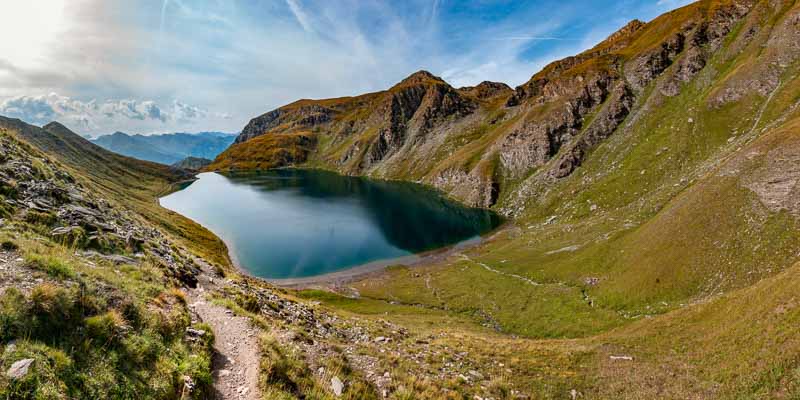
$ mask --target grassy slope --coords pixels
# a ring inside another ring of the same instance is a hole
[[[501,359],[517,372],[507,377],[520,388],[545,397],[566,397],[573,388],[591,397],[764,398],[797,396],[799,351],[796,327],[798,315],[794,292],[798,277],[796,221],[788,212],[769,209],[747,186],[752,179],[763,179],[763,167],[772,148],[796,148],[800,124],[796,108],[798,97],[797,65],[789,67],[779,89],[767,96],[751,95],[721,108],[711,108],[708,100],[731,79],[749,76],[762,56],[763,35],[739,51],[731,51],[732,39],[710,62],[699,78],[684,87],[679,97],[662,97],[651,87],[637,105],[642,115],[599,147],[573,175],[527,198],[527,207],[513,228],[500,233],[486,244],[440,264],[415,269],[393,268],[384,276],[355,284],[365,299],[349,300],[312,293],[304,293],[342,311],[371,318],[389,317],[421,331],[437,332],[444,323],[454,323],[443,340],[491,363]],[[635,45],[644,49],[656,43],[650,40],[679,25],[683,11],[667,16],[673,22],[643,36]],[[772,26],[785,15],[781,12],[755,17]],[[529,338],[523,339],[492,333],[471,322]],[[634,362],[609,360],[610,355],[633,355]],[[487,127],[474,131],[474,137],[498,134]],[[465,143],[476,143],[471,132]],[[462,160],[473,160],[471,151]],[[733,37],[742,35],[741,25]]]
[[[627,122],[595,150],[572,176],[545,185],[536,180],[537,171],[517,181],[505,181],[499,208],[526,205],[512,228],[501,232],[481,246],[443,262],[412,269],[397,266],[381,276],[355,283],[363,301],[320,298],[331,306],[366,316],[384,312],[423,332],[441,323],[443,314],[532,339],[513,339],[459,326],[450,331],[472,354],[505,359],[531,374],[512,378],[517,386],[546,397],[566,397],[572,388],[593,397],[624,398],[754,398],[797,397],[799,346],[795,325],[798,317],[792,288],[796,286],[800,246],[795,215],[769,206],[752,188],[752,182],[782,181],[764,166],[784,154],[773,154],[775,149],[796,149],[800,124],[797,107],[800,96],[797,59],[787,65],[775,90],[761,94],[750,88],[738,100],[716,107],[713,100],[733,82],[762,79],[774,49],[767,45],[773,30],[798,11],[794,1],[770,8],[763,2],[737,26],[701,72],[673,98],[658,93],[659,79],[645,88]],[[434,156],[411,168],[395,168],[397,178],[420,179],[429,171],[457,166],[469,169],[479,164],[490,144],[505,133],[509,126],[488,126],[481,120],[450,135]],[[721,2],[700,2],[661,17],[639,34],[621,54],[626,58],[654,47],[696,13],[711,13]],[[343,144],[321,134],[318,154]],[[611,361],[609,355],[632,355],[635,362]],[[313,166],[326,166],[326,157],[312,154]],[[559,372],[548,371],[536,362],[545,359]]]
[[[252,139],[247,145],[239,144],[234,144],[226,150],[227,154],[236,159],[246,160],[230,164],[224,159],[218,159],[205,168],[209,170],[226,169],[268,169],[292,163],[304,163],[314,144],[314,136],[306,131],[281,135],[265,135]]]
[[[211,394],[211,334],[199,341],[189,342],[183,339],[186,327],[209,330],[204,324],[192,324],[184,295],[180,290],[173,288],[159,261],[149,255],[144,260],[129,264],[84,256],[77,246],[67,246],[50,236],[54,215],[44,218],[35,218],[40,214],[11,211],[4,214],[0,233],[3,269],[0,278],[0,341],[3,347],[0,366],[4,372],[15,362],[25,359],[34,359],[29,372],[21,378],[11,379],[4,373],[0,378],[0,397],[11,399],[132,398],[179,399],[187,378],[195,383],[196,390],[190,398],[200,398]],[[44,181],[57,187],[70,187],[73,178],[65,178],[59,165],[21,139],[17,130],[31,128],[13,121],[12,130],[4,120],[0,130],[3,154],[4,173],[30,164],[35,172],[35,181]],[[4,192],[14,199],[17,193]]]
[[[52,123],[40,128],[25,124],[20,121],[0,117],[0,124],[63,164],[74,175],[83,178],[109,201],[115,201],[132,209],[149,222],[163,228],[189,249],[208,260],[226,268],[231,266],[224,243],[210,232],[196,223],[178,214],[160,207],[156,198],[168,192],[176,182],[190,177],[161,164],[138,160],[113,153],[102,148],[77,135],[58,123]]]
[[[775,179],[764,172],[771,159],[787,155],[770,153],[777,149],[796,149],[800,129],[798,64],[786,68],[781,86],[766,96],[751,94],[721,108],[712,108],[710,99],[730,80],[751,78],[761,57],[769,28],[739,50],[732,50],[743,33],[740,25],[698,78],[673,97],[660,96],[652,89],[637,105],[641,115],[599,147],[573,175],[530,197],[514,228],[501,232],[482,246],[440,264],[414,269],[394,268],[385,275],[354,284],[365,298],[421,305],[468,317],[507,332],[535,338],[584,337],[567,345],[587,350],[583,379],[571,382],[601,396],[686,397],[721,395],[728,397],[767,397],[797,395],[798,335],[790,328],[797,319],[791,287],[796,284],[799,243],[796,218],[788,212],[769,208],[749,187],[753,181]],[[777,26],[794,6],[791,1],[774,14],[756,13],[750,17],[769,27]],[[614,351],[633,353],[641,362],[618,365],[607,360]],[[564,348],[564,341],[556,341],[553,348]],[[532,286],[518,277],[542,284]]]

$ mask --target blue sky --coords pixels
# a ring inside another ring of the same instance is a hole
[[[17,117],[38,125],[57,119],[79,133],[97,135],[118,130],[135,133],[218,130],[238,132],[250,118],[296,99],[344,96],[385,89],[416,70],[427,69],[457,87],[492,80],[518,86],[549,62],[589,48],[632,19],[649,20],[664,12],[688,4],[689,0],[557,1],[426,0],[389,1],[367,0],[154,0],[150,1],[96,0],[11,0],[0,3],[0,114]]]

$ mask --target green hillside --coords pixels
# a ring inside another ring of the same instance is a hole
[[[325,100],[300,100],[252,119],[236,140],[206,170],[261,169],[289,166],[320,168],[345,174],[422,182],[465,204],[490,208],[508,217],[509,222],[478,245],[445,253],[413,266],[397,265],[352,280],[285,290],[233,270],[223,242],[199,225],[158,206],[157,197],[188,177],[187,172],[106,152],[54,122],[42,128],[0,118],[0,193],[4,201],[0,211],[0,340],[2,344],[0,390],[7,398],[85,398],[105,396],[120,398],[213,398],[212,385],[255,371],[251,387],[236,379],[225,396],[273,399],[652,399],[791,399],[800,397],[800,306],[795,292],[800,280],[800,5],[796,1],[702,0],[645,22],[633,21],[588,51],[550,64],[517,89],[491,82],[460,89],[423,70],[382,92]],[[7,372],[14,363],[32,359],[33,370],[16,379]],[[222,369],[211,361],[214,353],[243,364]]]
[[[800,117],[798,5],[794,2],[700,1],[644,24],[634,22],[588,52],[551,64],[513,92],[501,87],[480,98],[472,88],[455,89],[430,74],[419,73],[387,91],[357,97],[295,103],[252,120],[234,147],[220,156],[210,168],[274,167],[291,163],[391,179],[421,180],[468,204],[488,206],[513,218],[513,226],[497,233],[480,246],[423,267],[399,267],[349,285],[365,300],[432,309],[467,318],[503,333],[538,339],[580,338],[577,347],[588,346],[587,368],[602,376],[602,382],[589,380],[585,391],[609,397],[789,397],[797,390],[795,334],[779,334],[797,317],[790,310],[765,319],[758,312],[791,300],[775,286],[788,285],[800,250],[797,229],[795,150]],[[311,131],[317,143],[306,157],[253,166],[247,158],[278,150],[279,137]],[[703,360],[701,352],[673,348],[691,333],[701,336],[689,342],[729,355]],[[740,346],[757,347],[774,340],[787,344],[785,351],[763,350],[752,361],[736,354]],[[628,369],[607,360],[616,349],[645,359]],[[679,374],[682,380],[657,387],[657,379],[677,379],[668,374]],[[637,373],[653,374],[652,383],[639,379]],[[746,295],[758,299],[744,307]],[[764,328],[744,332],[750,324]]]

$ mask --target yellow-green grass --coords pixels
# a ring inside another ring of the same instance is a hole
[[[234,144],[222,154],[211,164],[204,169],[209,170],[252,169],[268,169],[286,165],[288,163],[300,163],[305,162],[308,154],[314,147],[315,140],[314,135],[307,132],[290,133],[258,136],[245,143]]]
[[[652,319],[643,320],[594,339],[599,346],[586,373],[597,376],[603,384],[593,389],[595,396],[607,398],[644,398],[651,397],[674,398],[796,398],[800,393],[800,339],[795,328],[800,320],[800,311],[796,297],[796,286],[800,278],[800,265],[796,264],[782,272],[749,287],[733,291],[701,303],[686,307]],[[633,362],[609,360],[611,355],[627,355],[634,358]]]
[[[91,262],[76,255],[74,249],[55,243],[20,225],[6,226],[3,235],[14,242],[25,261],[20,268],[32,268],[28,271],[15,271],[20,279],[38,283],[25,293],[13,287],[5,289],[0,296],[0,341],[6,344],[15,341],[14,346],[7,346],[0,359],[0,366],[5,370],[14,362],[27,358],[35,359],[26,377],[13,380],[4,375],[0,378],[0,393],[3,397],[24,399],[53,398],[139,397],[150,398],[179,398],[186,375],[197,385],[194,396],[201,397],[211,393],[211,344],[214,335],[208,335],[204,341],[192,343],[183,340],[184,329],[191,324],[188,311],[179,292],[166,286],[160,270],[148,261],[138,265],[116,265],[111,262],[98,259]]]
[[[342,315],[346,318],[356,317],[360,323],[369,326],[373,334],[392,336],[389,328],[385,328],[385,320],[409,329],[409,334],[400,338],[397,343],[401,356],[381,355],[377,348],[362,347],[360,352],[377,355],[383,359],[383,369],[390,371],[394,387],[397,391],[392,398],[416,398],[420,399],[461,398],[464,394],[479,388],[460,379],[424,380],[417,378],[422,375],[421,366],[408,357],[423,348],[434,355],[426,359],[426,373],[433,374],[448,363],[457,365],[460,357],[468,354],[470,362],[480,367],[490,384],[489,392],[497,398],[511,398],[510,389],[531,395],[535,398],[561,398],[573,388],[589,387],[590,376],[579,374],[579,370],[592,354],[588,345],[572,340],[553,340],[541,341],[515,338],[477,325],[469,315],[448,315],[445,311],[419,305],[406,305],[396,302],[364,298],[354,299],[316,290],[305,290],[297,293],[299,297],[320,302],[325,309]],[[463,367],[466,375],[470,367]]]
[[[135,212],[136,217],[162,228],[176,240],[194,253],[217,265],[230,269],[231,265],[225,244],[208,230],[185,217],[161,207],[158,203],[158,197],[174,189],[174,185],[178,180],[188,178],[177,174],[166,166],[121,156],[98,147],[58,124],[48,125],[48,129],[42,129],[13,121],[2,125],[2,134],[11,135],[16,139],[42,151],[35,156],[48,157],[57,161],[69,172],[98,194],[108,201]]]

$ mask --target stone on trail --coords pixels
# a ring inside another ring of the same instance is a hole
[[[344,387],[344,383],[340,380],[338,376],[334,376],[331,380],[331,388],[334,393],[337,397],[342,395]]]
[[[612,360],[619,360],[632,361],[633,359],[633,357],[629,356],[615,356],[614,355],[610,356],[611,361]]]

